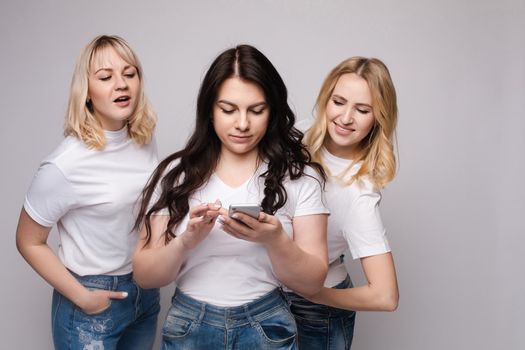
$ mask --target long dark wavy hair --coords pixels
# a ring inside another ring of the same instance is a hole
[[[260,175],[264,180],[264,197],[261,203],[262,210],[272,215],[287,202],[287,195],[283,182],[286,176],[293,180],[305,175],[305,166],[310,165],[318,171],[324,180],[324,173],[321,166],[316,163],[312,163],[310,155],[302,143],[303,133],[294,127],[295,117],[287,102],[287,89],[282,79],[273,65],[260,51],[249,45],[240,45],[223,52],[213,61],[204,78],[198,95],[195,128],[185,147],[164,159],[156,168],[142,193],[140,210],[135,225],[136,229],[145,223],[146,231],[146,244],[151,240],[151,229],[150,218],[152,214],[167,207],[170,217],[164,236],[167,244],[175,235],[172,230],[185,216],[189,210],[189,197],[208,181],[217,165],[221,149],[221,142],[215,132],[212,122],[212,112],[220,86],[227,79],[235,76],[259,86],[263,91],[270,115],[266,132],[258,145],[258,157],[268,163],[268,170]],[[150,205],[151,198],[160,180],[160,191],[158,199]],[[167,167],[177,160],[177,164],[167,172]]]

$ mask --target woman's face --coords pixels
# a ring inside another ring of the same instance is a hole
[[[374,124],[374,117],[372,109],[372,99],[370,89],[367,82],[361,77],[353,73],[341,75],[336,84],[332,94],[327,104],[325,113],[326,117],[328,134],[325,140],[325,146],[329,152],[339,157],[349,159],[354,159],[359,148],[359,144],[370,132]]]
[[[121,129],[125,124],[128,118],[132,115],[136,108],[140,86],[140,82],[137,70],[134,66],[125,61],[116,51],[113,47],[108,47],[101,50],[93,59],[88,80],[88,97],[91,101],[94,113],[98,120],[101,122],[103,129],[113,131]]]
[[[264,93],[260,87],[253,83],[243,80],[238,77],[233,77],[224,81],[220,87],[213,108],[213,121],[214,129],[221,142],[221,153],[227,152],[237,156],[245,156],[256,155],[258,143],[262,139],[266,132],[270,113],[269,108],[266,102]]]

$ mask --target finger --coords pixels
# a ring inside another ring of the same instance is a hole
[[[259,216],[258,221],[264,223],[273,223],[275,216],[273,216],[263,212],[261,212]]]
[[[214,210],[219,210],[222,206],[222,204],[220,200],[218,198],[216,201],[212,203],[208,203],[208,208]]]
[[[107,297],[111,299],[123,299],[127,298],[128,294],[127,292],[113,291],[108,291]]]
[[[239,220],[227,217],[224,217],[223,220],[222,224],[227,227],[231,230],[238,234],[240,234],[244,236],[251,236],[253,233],[253,229],[241,221]]]
[[[199,226],[202,226],[202,224],[207,224],[210,222],[209,219],[204,216],[198,216],[200,217],[196,217],[189,220],[187,227],[193,229],[198,229]]]
[[[243,235],[239,233],[227,226],[223,225],[221,225],[221,230],[235,238],[245,240],[249,240],[249,237]]]
[[[189,213],[189,217],[192,218],[201,216],[209,209],[208,207],[208,203],[203,203],[199,205],[190,209]]]
[[[241,222],[247,226],[251,228],[256,227],[259,222],[258,220],[246,214],[239,212],[237,212],[232,215],[232,218]]]

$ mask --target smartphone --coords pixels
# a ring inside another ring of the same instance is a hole
[[[246,214],[256,219],[258,219],[261,209],[260,205],[256,204],[231,204],[229,207],[229,211],[228,213],[230,217],[234,214],[234,213],[239,212]]]

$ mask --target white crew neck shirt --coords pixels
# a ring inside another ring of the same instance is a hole
[[[331,214],[328,220],[328,240],[329,262],[334,262],[349,249],[353,259],[382,254],[390,251],[385,229],[382,223],[379,208],[381,197],[380,192],[375,190],[369,179],[365,177],[353,182],[350,186],[344,184],[329,176],[326,186],[325,199]],[[333,176],[337,176],[351,164],[351,160],[343,159],[335,156],[323,148],[320,155],[325,165]],[[347,274],[344,264],[331,264],[325,282],[325,287],[332,287],[343,281]],[[359,169],[362,163],[356,163],[347,174],[348,178],[355,174]]]
[[[253,301],[281,285],[274,273],[266,249],[259,243],[250,242],[235,238],[220,229],[220,224],[216,222],[208,237],[189,253],[182,266],[175,283],[181,291],[195,299],[215,305],[225,307],[237,306]],[[322,190],[317,173],[308,166],[305,170],[310,176],[304,175],[296,180],[286,179],[284,183],[288,198],[286,205],[277,211],[276,215],[281,222],[284,230],[289,236],[293,237],[292,221],[294,217],[318,214],[329,214],[322,201]],[[263,163],[251,178],[238,187],[231,187],[226,184],[214,173],[203,187],[195,192],[190,199],[190,208],[203,203],[214,202],[217,198],[221,201],[223,207],[228,208],[230,204],[247,203],[260,204],[264,196],[264,179],[258,176],[267,170],[267,164]],[[185,231],[188,221],[188,214],[175,229],[175,235],[181,235]],[[157,213],[157,215],[167,215],[167,209]]]
[[[106,144],[103,150],[89,149],[79,138],[67,136],[56,149],[42,161],[25,198],[24,209],[32,219],[41,225],[49,227],[57,224],[60,243],[57,255],[65,266],[78,275],[122,275],[132,271],[131,257],[138,237],[137,232],[132,232],[135,216],[134,210],[140,193],[157,164],[157,153],[155,139],[147,145],[139,146],[128,136],[127,127],[117,131],[105,131]]]

